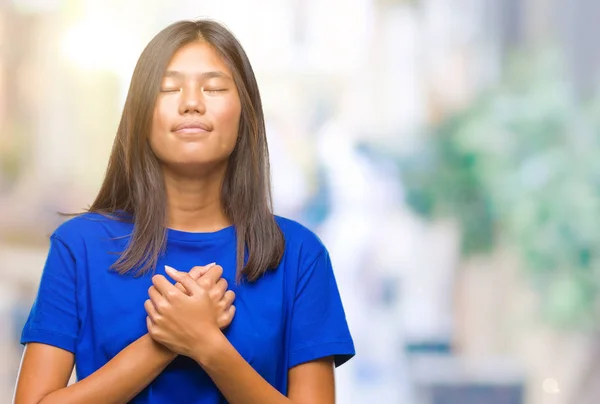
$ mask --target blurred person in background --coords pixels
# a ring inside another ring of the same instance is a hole
[[[66,221],[53,233],[36,300],[22,332],[21,342],[26,345],[15,392],[15,403],[223,403],[334,403],[334,368],[354,356],[354,348],[327,249],[313,233],[296,222],[272,214],[267,144],[260,96],[253,70],[241,45],[225,27],[209,20],[176,22],[159,33],[144,50],[135,69],[103,185],[88,212]],[[75,365],[78,382],[67,385]]]

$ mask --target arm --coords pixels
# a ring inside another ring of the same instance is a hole
[[[175,358],[176,354],[153,340],[147,333],[126,347],[110,361],[88,377],[67,387],[68,382],[74,366],[74,354],[68,350],[44,343],[31,342],[26,345],[13,400],[15,404],[92,403],[98,402],[107,403],[119,403],[128,402],[155,379]],[[190,278],[195,280],[203,276],[214,264],[195,267],[190,271]],[[186,291],[180,283],[174,286],[181,291]],[[222,327],[226,326],[228,322],[222,322]],[[59,268],[68,267],[60,264]],[[63,287],[58,290],[64,290],[68,287]],[[215,273],[220,277],[220,271]]]
[[[283,395],[273,387],[252,368],[231,344],[220,330],[213,314],[212,301],[203,287],[186,274],[168,271],[171,276],[182,284],[190,295],[185,295],[175,288],[162,276],[154,276],[153,281],[155,289],[150,289],[150,299],[145,306],[148,313],[148,327],[150,336],[174,351],[192,358],[204,369],[231,404],[279,404],[294,403],[327,404],[334,403],[333,359],[331,357],[301,363],[289,370],[289,398]]]
[[[218,332],[211,338],[212,342],[207,343],[203,349],[194,354],[194,358],[210,376],[230,404],[261,404],[265,403],[274,404],[335,404],[335,396],[333,358],[329,357],[301,364],[290,369],[289,374],[288,397],[283,395],[267,382],[250,366],[225,337],[222,333]]]
[[[27,345],[19,373],[13,404],[66,404],[103,402],[108,404],[128,402],[156,378],[169,363],[176,357],[174,353],[154,341],[146,334],[131,344],[101,368],[85,379],[66,387],[73,368],[74,356],[71,352],[45,344],[31,343]]]

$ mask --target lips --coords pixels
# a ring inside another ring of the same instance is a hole
[[[172,131],[174,132],[185,133],[205,132],[209,132],[213,129],[209,125],[203,122],[197,121],[192,121],[188,122],[183,122],[175,126]]]

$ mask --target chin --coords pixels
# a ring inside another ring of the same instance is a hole
[[[221,159],[209,156],[200,158],[199,157],[189,158],[180,158],[174,161],[165,162],[164,165],[174,172],[183,175],[196,175],[203,172],[210,171],[224,167],[226,164],[227,159]]]

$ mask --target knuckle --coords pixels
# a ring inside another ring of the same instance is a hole
[[[218,301],[219,299],[219,295],[218,291],[212,289],[208,291],[208,295],[210,299],[214,301]]]

